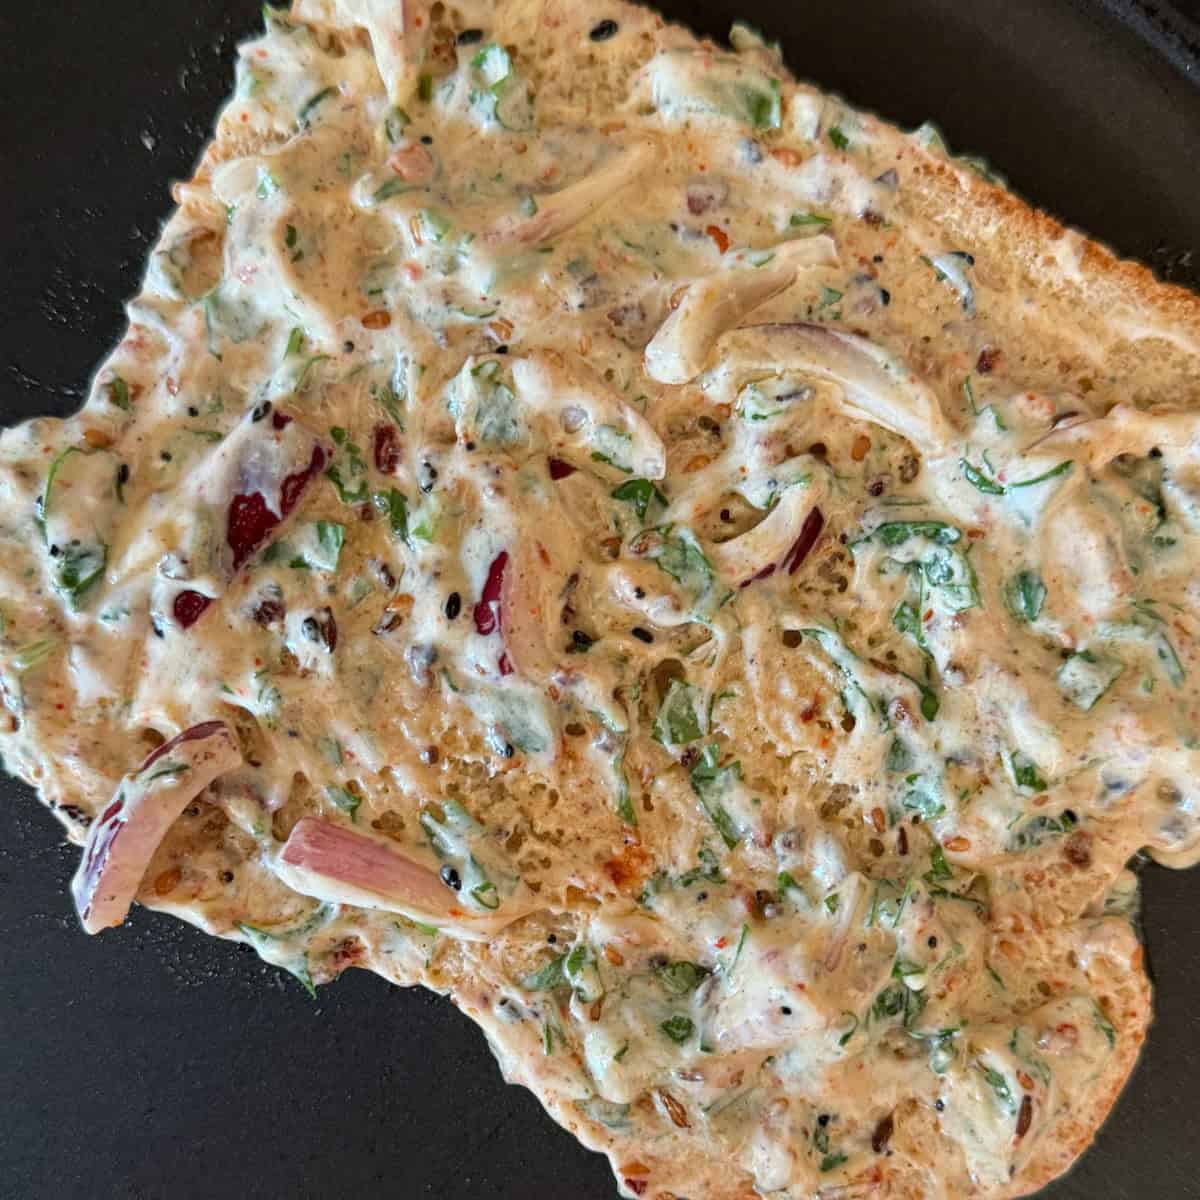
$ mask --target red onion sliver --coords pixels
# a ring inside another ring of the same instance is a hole
[[[156,849],[179,814],[217,777],[241,765],[242,757],[236,742],[224,721],[209,721],[190,727],[152,752],[134,772],[123,777],[112,802],[90,828],[81,861],[70,886],[85,932],[94,933],[123,921]],[[179,758],[177,763],[162,763],[169,755]]]
[[[818,507],[814,507],[806,517],[799,535],[783,560],[782,564],[790,575],[796,572],[818,539],[824,524],[823,514]]]

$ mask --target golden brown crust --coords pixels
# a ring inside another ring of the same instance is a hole
[[[1040,1137],[1033,1153],[1007,1186],[998,1190],[980,1186],[972,1180],[960,1145],[942,1131],[934,1109],[910,1101],[895,1112],[894,1153],[884,1166],[879,1196],[894,1200],[941,1195],[958,1199],[974,1196],[1017,1197],[1031,1195],[1068,1170],[1090,1144],[1111,1110],[1139,1056],[1151,1019],[1151,986],[1142,966],[1139,948],[1126,969],[1105,962],[1088,973],[1093,983],[1102,978],[1103,1010],[1115,1033],[1114,1049],[1098,1075],[1082,1090],[1061,1098],[1053,1127]],[[1073,942],[1061,929],[1039,934],[1028,934],[1017,951],[1020,958],[1047,962],[1062,972],[1057,982],[1065,989],[1076,972]],[[1049,988],[1055,983],[1053,970],[1049,980],[1038,978],[1037,985]],[[1046,998],[1035,989],[1037,999]]]
[[[913,168],[913,176],[921,183],[920,207],[948,231],[963,236],[988,237],[1002,229],[1008,260],[1021,267],[1024,281],[1034,287],[1044,283],[1040,271],[1058,264],[1057,248],[1065,239],[1077,245],[1082,284],[1059,280],[1071,305],[1103,322],[1115,311],[1135,309],[1178,327],[1178,332],[1200,340],[1200,297],[1185,288],[1158,280],[1147,266],[1134,260],[1119,258],[1112,250],[967,168],[925,152],[926,161]],[[1193,361],[1189,374],[1200,380],[1200,369]]]
[[[908,166],[899,168],[904,216],[933,230],[947,245],[964,248],[986,259],[988,284],[993,290],[1037,304],[1039,335],[1032,339],[1023,324],[1020,303],[1010,313],[994,312],[988,325],[1001,348],[1017,357],[1025,384],[1091,394],[1104,410],[1121,400],[1149,406],[1168,394],[1184,405],[1200,404],[1200,297],[1180,286],[1160,282],[1144,264],[1117,257],[1110,249],[981,177],[977,172],[918,144],[892,127],[882,127]]]
[[[1071,1109],[1037,1143],[1034,1154],[1001,1196],[1017,1197],[1031,1194],[1066,1172],[1087,1148],[1110,1113],[1138,1059],[1152,1019],[1152,988],[1144,967],[1142,951],[1138,946],[1125,965],[1104,961],[1095,968],[1094,977],[1102,979],[1102,1007],[1116,1034],[1112,1053],[1098,1076],[1082,1094],[1070,1096]],[[1072,950],[1064,945],[1058,954],[1064,966]]]
[[[1021,933],[1027,927],[1042,929],[1076,921],[1103,896],[1141,846],[1142,834],[1127,824],[1090,820],[1087,831],[1081,830],[1016,859],[1009,859],[991,871],[993,907],[992,920],[996,929]]]

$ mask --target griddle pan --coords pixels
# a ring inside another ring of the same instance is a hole
[[[479,1200],[609,1200],[617,1194],[606,1164],[553,1125],[527,1091],[505,1086],[481,1036],[448,1002],[353,971],[311,1000],[287,977],[236,947],[139,908],[126,927],[89,940],[78,929],[65,887],[77,856],[25,787],[4,779],[0,792],[0,1197],[75,1200],[287,1197]],[[1179,7],[1117,0],[776,0],[661,1],[661,9],[716,37],[740,16],[779,38],[794,71],[908,127],[933,117],[956,151],[984,154],[1025,197],[1181,283],[1199,282],[1200,44],[1197,0]],[[168,182],[186,176],[231,85],[234,44],[261,27],[255,0],[59,0],[46,4],[5,2],[0,24],[0,422],[75,410],[90,372],[123,328],[121,302],[135,291],[146,255],[170,206]],[[1043,1194],[1049,1200],[1200,1197],[1199,876],[1148,867],[1144,871],[1144,923],[1157,995],[1157,1017],[1141,1062],[1096,1145],[1075,1172]]]

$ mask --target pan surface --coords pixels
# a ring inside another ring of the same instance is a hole
[[[451,1197],[455,1200],[606,1200],[616,1194],[606,1165],[553,1126],[527,1092],[507,1087],[476,1030],[446,1002],[353,971],[310,1001],[292,981],[247,952],[140,909],[125,928],[91,940],[78,931],[65,886],[77,856],[23,786],[0,778],[0,1195],[15,1197]],[[658,6],[706,33],[723,36],[734,16],[749,19],[780,40],[795,72],[909,127],[932,116],[957,151],[983,153],[1024,196],[1182,283],[1200,284],[1200,208],[1195,198],[1200,142],[1200,2],[1165,6],[1112,0],[862,0],[851,6],[742,0],[666,0]],[[254,0],[195,0],[157,5],[59,0],[52,6],[6,4],[0,24],[0,422],[73,411],[81,401],[88,374],[118,336],[147,251],[170,207],[167,182],[186,175],[232,82],[233,46],[261,23]],[[1157,991],[1157,1018],[1141,1063],[1095,1147],[1073,1174],[1044,1193],[1046,1200],[1200,1196],[1200,1032],[1194,992],[1200,973],[1200,909],[1195,875],[1145,870],[1145,929]]]

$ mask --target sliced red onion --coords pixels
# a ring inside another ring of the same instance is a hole
[[[544,652],[544,644],[536,641],[536,629],[532,628],[525,609],[521,589],[528,581],[528,565],[518,551],[515,561],[508,551],[501,551],[492,561],[479,601],[474,605],[473,618],[476,631],[484,637],[498,632],[503,642],[497,665],[499,676],[506,677],[519,668],[523,674],[528,674],[535,664],[543,666],[544,653],[540,656],[533,651],[539,646]]]
[[[717,351],[724,366],[735,373],[766,369],[780,373],[793,372],[827,380],[841,388],[844,406],[851,415],[873,422],[906,438],[925,453],[936,454],[946,445],[949,430],[934,392],[910,370],[902,360],[866,338],[817,324],[794,323],[747,326],[722,336]]]
[[[1058,426],[1023,449],[1022,453],[1066,453],[1082,458],[1094,469],[1102,468],[1122,453],[1144,458],[1154,448],[1164,453],[1169,461],[1175,458],[1200,458],[1200,413],[1166,406],[1142,410],[1121,402],[1099,418],[1086,417]]]
[[[775,572],[777,568],[777,564],[771,563],[761,569],[750,578],[743,581],[739,584],[739,588],[745,588],[756,582],[764,580],[771,577]]]
[[[421,15],[425,8],[415,0],[395,0],[385,3],[372,1],[367,3],[341,4],[341,8],[357,25],[366,30],[370,38],[372,55],[391,104],[403,108],[411,104],[429,60],[435,22]]]
[[[390,898],[402,900],[423,910],[448,913],[453,895],[435,872],[392,849],[383,840],[353,831],[341,825],[314,817],[304,817],[295,825],[281,854],[284,863],[370,892],[385,900]]]
[[[276,873],[292,890],[329,902],[393,911],[442,924],[461,925],[481,933],[501,928],[529,910],[528,904],[515,905],[503,914],[479,915],[462,909],[458,897],[434,870],[404,855],[391,842],[317,817],[304,817],[295,825],[275,866]]]
[[[147,868],[165,834],[184,809],[219,776],[241,765],[243,759],[233,736],[223,721],[210,721],[189,728],[150,753],[136,771],[124,777],[112,801],[89,830],[80,864],[72,882],[72,892],[83,927],[90,934],[123,922]]]
[[[537,517],[529,514],[530,525],[526,526],[506,565],[502,586],[498,621],[505,649],[497,665],[501,676],[517,673],[526,680],[546,680],[558,663],[558,656],[551,647],[551,636],[546,623],[562,611],[561,591],[570,574],[571,547],[549,537],[543,542],[537,535]]]
[[[721,576],[743,588],[770,577],[780,570],[794,576],[816,543],[824,527],[824,515],[817,502],[822,498],[824,489],[812,485],[791,487],[784,491],[778,504],[758,525],[737,537],[711,547],[711,557]]]
[[[824,524],[824,518],[820,508],[814,506],[805,519],[798,537],[781,564],[787,571],[789,575],[794,575],[818,539]]]
[[[579,360],[546,351],[534,351],[512,361],[512,376],[523,409],[540,427],[547,441],[552,464],[558,462],[576,468],[600,473],[604,477],[627,475],[654,480],[663,479],[666,469],[666,451],[660,438],[647,419]]]
[[[506,216],[483,234],[486,244],[514,249],[537,246],[557,237],[589,217],[635,181],[659,158],[652,143],[643,140],[628,147],[592,173],[554,193],[537,197],[537,211],[531,216]]]
[[[678,307],[668,315],[644,351],[645,370],[650,377],[668,384],[684,384],[701,373],[718,337],[744,320],[752,311],[793,285],[801,268],[836,265],[838,258],[832,238],[820,236],[784,244],[764,265],[716,272],[689,285]]]
[[[144,772],[147,768],[182,744],[215,736],[226,729],[225,722],[218,720],[211,720],[188,728],[150,752],[138,767],[138,774]]]

